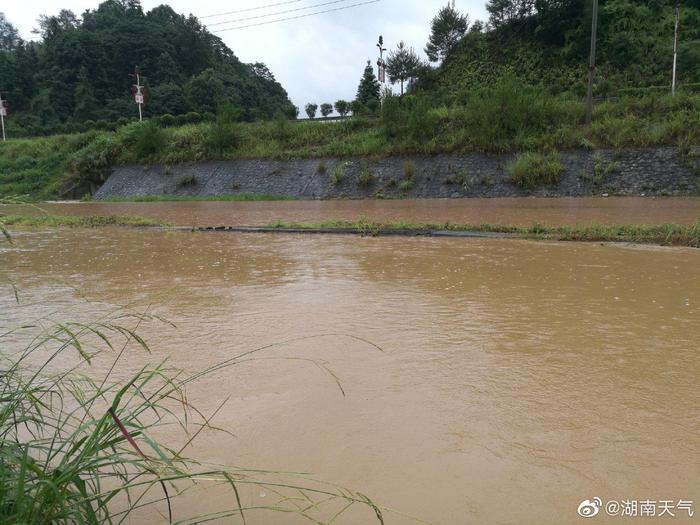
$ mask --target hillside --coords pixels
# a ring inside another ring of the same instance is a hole
[[[95,127],[95,121],[102,121],[102,129],[114,127],[110,123],[124,123],[137,115],[130,91],[134,79],[128,75],[139,65],[150,93],[145,109],[145,116],[199,114],[213,113],[221,102],[228,102],[240,109],[240,118],[247,120],[272,117],[278,110],[293,116],[294,109],[285,91],[263,64],[245,64],[217,37],[208,32],[195,17],[180,15],[164,4],[145,13],[138,0],[108,0],[79,17],[64,9],[59,15],[40,18],[41,41],[27,42],[20,40],[11,24],[0,14],[0,87],[10,102],[13,116],[8,122],[10,136],[82,131]]]
[[[488,28],[477,22],[447,57],[443,64],[422,83],[426,89],[450,98],[458,97],[472,88],[492,83],[507,73],[513,74],[529,84],[542,86],[553,92],[569,91],[579,96],[584,94],[590,41],[591,1],[575,0],[528,2],[513,0],[491,0],[487,6],[492,13]],[[673,2],[665,0],[601,0],[600,5],[597,47],[596,96],[613,96],[628,88],[642,88],[652,86],[671,86],[674,15]],[[681,12],[681,35],[679,48],[678,77],[681,86],[700,82],[700,1],[683,1]]]

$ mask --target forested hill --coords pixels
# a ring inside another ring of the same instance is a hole
[[[458,95],[460,91],[491,83],[506,73],[512,73],[529,84],[541,85],[554,91],[570,91],[580,94],[584,93],[591,32],[591,0],[491,0],[486,4],[491,17],[488,24],[475,23],[448,56],[440,68],[429,76],[428,85],[444,94]],[[674,0],[600,0],[597,48],[596,96],[615,95],[622,89],[655,86],[670,86],[671,79],[674,23]],[[700,0],[682,0],[681,5],[681,34],[679,50],[678,78],[681,84],[700,83]]]
[[[40,129],[73,131],[86,121],[116,121],[121,118],[134,116],[137,112],[130,90],[133,79],[128,76],[139,65],[150,90],[145,110],[147,115],[182,115],[195,112],[201,115],[214,111],[219,103],[228,102],[240,108],[243,120],[273,116],[278,110],[293,116],[294,109],[285,91],[263,64],[243,64],[221,40],[207,31],[195,17],[179,15],[164,4],[146,13],[138,0],[107,0],[93,10],[88,10],[79,17],[66,9],[56,16],[42,17],[39,22],[41,42],[22,42],[11,24],[0,13],[0,90],[10,102],[13,116],[9,124],[30,131]]]

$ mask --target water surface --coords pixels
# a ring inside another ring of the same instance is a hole
[[[586,224],[653,224],[668,223],[691,224],[700,218],[700,198],[656,198],[619,197],[615,198],[525,198],[457,199],[371,200],[239,202],[171,202],[149,203],[51,203],[39,205],[48,213],[79,215],[136,215],[166,220],[180,226],[265,226],[277,220],[308,222],[331,220],[357,220],[360,216],[376,222],[406,221],[442,223],[447,222],[471,224],[487,223],[529,226],[536,222],[547,226]],[[38,209],[25,206],[20,207],[0,206],[1,213],[42,213]]]
[[[149,324],[144,328],[154,354],[132,358],[132,367],[170,355],[173,365],[194,371],[248,349],[305,336],[320,337],[285,344],[269,351],[262,359],[210,376],[188,390],[189,401],[210,414],[226,396],[232,398],[214,421],[236,435],[204,432],[189,455],[227,465],[309,472],[318,478],[361,490],[380,503],[434,523],[560,524],[577,522],[576,510],[582,499],[700,499],[700,354],[700,250],[481,239],[380,238],[165,232],[109,229],[14,232],[14,246],[0,245],[0,283],[15,282],[23,304],[16,308],[10,286],[0,286],[0,330],[40,317],[87,320],[118,304],[149,305],[177,325]],[[209,491],[175,505],[176,518],[211,509],[230,500],[225,492]],[[347,395],[342,396],[332,378],[309,363],[285,357],[321,359],[339,376]],[[248,523],[295,523],[290,518],[252,515]],[[245,505],[269,502],[270,494],[245,492]],[[371,523],[369,515],[360,513],[340,523]],[[635,523],[639,521],[598,516],[597,523]],[[75,209],[114,209],[119,205],[79,204]],[[408,518],[389,514],[388,524],[412,523]],[[382,351],[342,334],[355,335],[380,345]],[[162,204],[162,208],[177,214],[183,205]],[[218,214],[239,208],[222,202]],[[269,206],[307,206],[300,203],[274,203]]]

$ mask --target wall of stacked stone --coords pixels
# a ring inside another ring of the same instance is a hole
[[[700,162],[697,149],[685,155],[673,146],[660,148],[561,152],[564,172],[558,185],[530,190],[518,187],[509,181],[508,167],[516,155],[496,155],[476,154],[371,158],[271,160],[239,160],[165,166],[119,166],[93,196],[97,199],[146,195],[210,196],[241,193],[266,194],[308,199],[367,198],[445,198],[478,197],[623,195],[697,195],[700,178]],[[357,182],[362,171],[371,173],[371,182],[365,186]],[[415,174],[412,181],[406,177],[412,170]]]

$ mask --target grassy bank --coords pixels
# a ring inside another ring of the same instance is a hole
[[[376,223],[361,219],[354,221],[293,222],[277,221],[269,225],[269,228],[281,231],[288,230],[300,230],[326,232],[340,231],[369,235],[394,234],[416,234],[432,232],[468,232],[505,234],[518,238],[570,241],[608,242],[626,242],[675,246],[700,247],[700,218],[694,225],[663,224],[657,225],[604,225],[544,226],[536,223],[529,227],[483,223],[479,224],[439,223],[417,223],[402,221],[387,223]],[[166,227],[171,225],[164,221],[132,216],[60,216],[50,215],[30,216],[8,215],[0,217],[0,230],[11,226],[26,227],[50,227],[94,228],[109,226],[138,227]]]
[[[93,131],[81,134],[14,140],[0,145],[0,196],[27,195],[34,199],[57,197],[66,188],[81,182],[104,180],[114,166],[133,163],[168,166],[188,162],[259,158],[274,159],[452,153],[534,151],[546,153],[559,150],[636,147],[667,145],[678,147],[682,155],[690,155],[693,145],[700,145],[700,95],[681,93],[675,97],[657,96],[628,97],[596,105],[593,125],[583,125],[584,107],[581,100],[568,95],[552,95],[542,89],[523,85],[512,79],[505,79],[494,86],[471,91],[448,103],[422,95],[388,99],[377,119],[358,117],[338,122],[292,122],[284,120],[245,123],[215,121],[176,127],[162,127],[155,121],[130,124],[115,131]]]
[[[360,234],[371,235],[406,232],[411,233],[432,232],[436,231],[494,233],[508,234],[518,238],[548,240],[600,242],[625,242],[674,246],[700,247],[700,219],[693,225],[664,224],[658,225],[629,225],[609,226],[596,224],[581,226],[564,226],[550,227],[537,224],[527,227],[489,224],[423,223],[398,222],[388,223],[374,223],[363,220],[349,222],[341,221],[328,221],[316,223],[298,223],[278,221],[269,226],[278,229],[345,231],[355,231]]]
[[[133,227],[147,227],[166,226],[170,224],[168,222],[135,216],[117,216],[113,215],[105,216],[71,216],[49,215],[26,216],[24,215],[0,215],[0,226],[8,227],[11,226],[30,227],[34,228],[39,227],[55,227],[92,228],[110,226]]]

